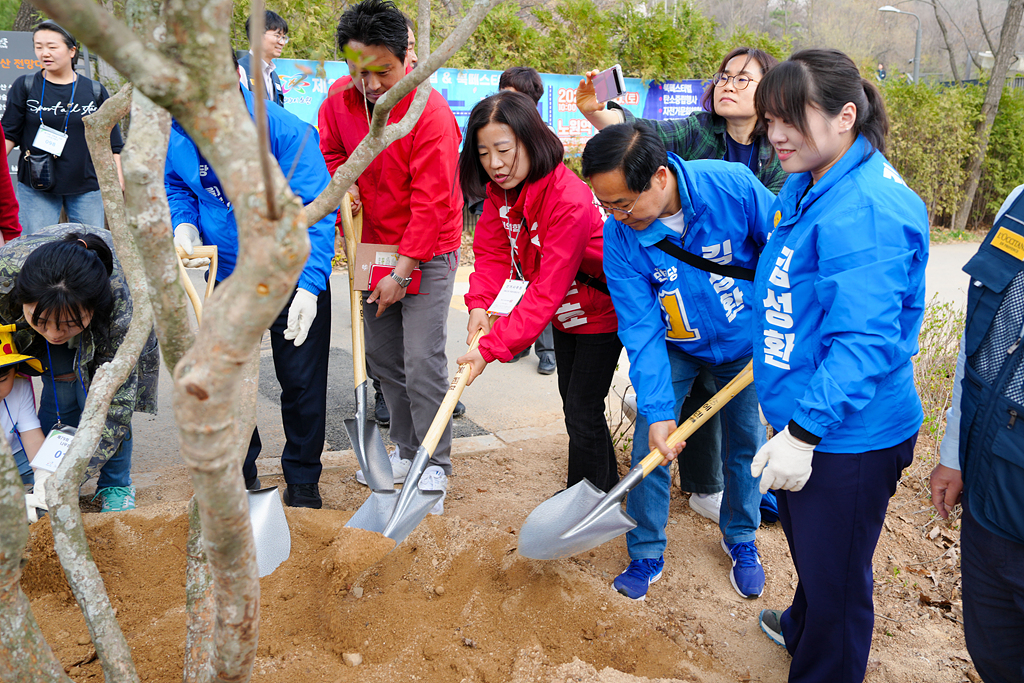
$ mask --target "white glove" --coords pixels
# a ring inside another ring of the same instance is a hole
[[[174,230],[174,236],[173,241],[176,248],[181,248],[187,255],[192,255],[195,246],[203,246],[203,242],[198,229],[194,225],[187,223],[180,223]],[[210,265],[211,262],[209,258],[200,258],[196,259],[185,259],[182,264],[187,268],[196,268]]]
[[[48,511],[48,507],[45,498],[45,483],[51,473],[45,470],[34,470],[35,481],[32,493],[26,494],[25,498],[26,502],[26,510],[29,523],[35,523],[40,517],[38,510]]]
[[[760,476],[760,493],[765,494],[770,489],[797,491],[802,489],[811,476],[814,446],[797,439],[790,434],[787,426],[760,448],[751,463],[751,474],[755,477]]]
[[[317,314],[317,295],[298,287],[288,312],[287,326],[283,335],[285,340],[294,340],[294,346],[301,346],[306,339],[312,323]]]

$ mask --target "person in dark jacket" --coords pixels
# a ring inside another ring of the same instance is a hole
[[[251,92],[255,92],[255,85],[253,79],[260,76],[264,79],[264,97],[284,107],[284,95],[282,85],[272,60],[280,57],[284,47],[289,41],[287,23],[281,16],[270,10],[265,10],[265,18],[264,33],[262,37],[262,67],[254,73],[252,62],[253,58],[253,53],[251,49],[237,61],[245,73],[247,86]],[[254,37],[250,35],[251,17],[246,19],[245,30],[251,44]]]
[[[945,434],[940,447],[940,462],[931,473],[930,484],[933,504],[942,517],[947,519],[958,501],[962,504],[961,553],[964,626],[967,647],[976,668],[984,683],[1008,683],[1024,680],[1024,545],[1024,421],[1016,418],[1024,413],[1020,363],[1024,308],[1024,184],[1008,195],[979,251],[963,269],[972,277],[968,297],[967,320],[958,360]]]

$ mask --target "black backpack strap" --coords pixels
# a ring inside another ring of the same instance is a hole
[[[701,270],[740,280],[754,281],[755,270],[750,268],[720,264],[713,261],[688,252],[671,242],[669,238],[665,237],[659,242],[655,246],[664,252],[685,263]]]
[[[94,102],[99,103],[102,95],[101,85],[98,80],[94,80],[90,79],[92,84],[92,90],[93,98]]]
[[[610,295],[606,282],[585,273],[581,270],[578,270],[575,280],[579,283],[588,286],[606,295]]]
[[[23,81],[23,85],[26,103],[34,85],[37,75],[36,73],[32,73],[27,75]]]

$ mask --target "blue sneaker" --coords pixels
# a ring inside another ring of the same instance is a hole
[[[732,560],[732,568],[730,572],[730,579],[734,588],[742,597],[751,599],[760,597],[764,589],[765,581],[765,575],[758,551],[754,542],[742,542],[729,545],[722,539],[722,547]]]
[[[101,512],[116,512],[134,510],[135,504],[136,490],[134,486],[126,487],[106,487],[98,489],[93,499],[98,497],[102,500]]]
[[[639,601],[645,600],[649,585],[659,580],[663,575],[664,560],[663,556],[659,558],[650,558],[631,561],[627,570],[618,576],[613,583],[613,588],[620,593],[631,599]]]

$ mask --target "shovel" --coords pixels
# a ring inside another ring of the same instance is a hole
[[[391,490],[394,486],[392,467],[376,421],[367,418],[368,394],[369,385],[366,374],[362,300],[361,293],[354,288],[354,272],[357,242],[361,236],[362,214],[354,218],[351,211],[351,195],[346,193],[340,208],[343,223],[351,296],[352,353],[354,374],[356,411],[355,417],[344,421],[356,459],[371,490]]]
[[[391,490],[374,490],[369,498],[350,519],[346,526],[377,532],[395,541],[396,546],[409,535],[443,495],[444,491],[424,491],[419,488],[418,482],[451,417],[470,376],[471,364],[465,363],[459,366],[434,419],[412,462],[406,481],[401,491]],[[485,330],[480,329],[474,336],[469,347],[470,352],[476,348]]]
[[[548,560],[566,558],[593,548],[635,528],[637,523],[620,507],[622,499],[663,461],[664,457],[658,449],[654,449],[639,463],[610,491],[606,494],[586,479],[540,504],[527,518],[520,531],[519,553],[527,558]],[[671,447],[684,441],[730,400],[751,383],[753,376],[751,362],[739,374],[672,433],[666,440]]]
[[[254,491],[247,491],[250,521],[253,532],[257,555],[258,576],[263,577],[270,574],[289,557],[291,548],[289,529],[281,500],[276,486]],[[178,248],[179,269],[185,290],[194,307],[197,319],[201,326],[203,304],[180,259],[187,258],[211,258],[210,272],[204,299],[210,295],[214,287],[218,260],[216,245],[194,247],[194,252],[191,256]]]

